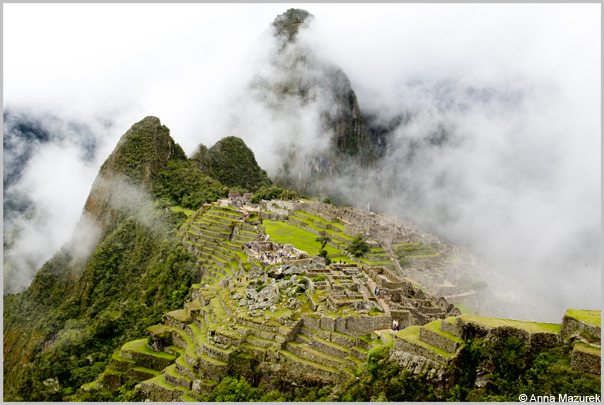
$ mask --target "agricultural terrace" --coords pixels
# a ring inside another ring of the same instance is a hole
[[[264,220],[263,222],[266,234],[270,235],[271,240],[278,243],[291,244],[296,248],[300,250],[305,251],[310,255],[318,257],[321,244],[315,240],[318,236],[314,234],[286,223],[278,221]],[[326,246],[325,249],[328,253],[328,255],[338,255],[342,253],[340,251],[330,246]]]

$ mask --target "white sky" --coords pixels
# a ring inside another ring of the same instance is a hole
[[[226,106],[249,79],[251,62],[266,49],[263,43],[270,22],[289,8],[304,8],[317,18],[307,36],[320,56],[342,67],[357,94],[361,110],[387,113],[417,101],[406,86],[412,81],[433,82],[451,80],[476,86],[507,83],[537,90],[529,105],[534,111],[524,111],[505,126],[518,127],[520,142],[534,146],[530,153],[537,155],[550,136],[554,154],[567,155],[554,179],[561,188],[551,205],[542,210],[550,215],[534,220],[537,226],[571,211],[579,198],[590,208],[582,220],[600,223],[601,133],[601,4],[183,4],[4,4],[3,39],[4,107],[52,113],[67,120],[76,118],[97,128],[98,154],[90,164],[73,157],[79,150],[69,141],[39,151],[26,171],[20,189],[27,190],[38,204],[48,201],[52,227],[48,241],[50,255],[61,246],[73,230],[98,169],[122,135],[134,123],[149,115],[158,116],[189,155],[200,142],[209,146],[224,136]],[[262,167],[271,168],[270,155],[261,153],[255,139],[250,143]],[[494,125],[490,117],[479,116],[460,124],[482,124],[487,133]],[[487,149],[501,149],[507,138],[486,138]],[[115,125],[108,130],[94,124],[99,117],[109,117]],[[482,231],[481,224],[467,224],[476,235]],[[551,200],[551,194],[542,194],[535,201]],[[513,217],[531,223],[533,215]],[[509,188],[504,190],[501,198],[510,198]],[[468,167],[488,167],[489,161]],[[520,224],[514,232],[523,233]]]

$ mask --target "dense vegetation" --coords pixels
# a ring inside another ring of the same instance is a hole
[[[275,187],[277,186],[266,187],[262,186],[255,192],[251,200],[251,202],[255,204],[260,202],[262,200],[269,200],[273,199],[286,200],[292,200],[297,198],[297,192],[289,190],[285,188]]]
[[[268,187],[272,186],[272,181],[268,177],[266,171],[262,170],[257,163],[254,154],[240,138],[231,136],[222,139],[209,149],[207,149],[201,145],[193,159],[198,167],[204,167],[209,175],[217,180],[224,185],[230,187],[239,187],[252,192],[263,186]]]
[[[4,330],[5,348],[4,377],[4,398],[8,400],[41,401],[59,400],[74,393],[82,384],[94,380],[105,367],[113,351],[127,341],[143,337],[145,328],[161,321],[162,314],[172,309],[182,307],[183,301],[195,275],[194,258],[175,240],[166,233],[157,232],[153,227],[131,217],[125,220],[103,240],[93,254],[81,277],[75,280],[72,273],[72,257],[68,249],[62,249],[40,269],[28,290],[20,294],[4,296]],[[151,214],[162,222],[178,222],[181,214],[156,210]],[[16,366],[23,362],[24,368]],[[56,383],[48,380],[56,378]]]
[[[164,209],[176,205],[196,210],[202,204],[227,195],[229,188],[203,171],[198,162],[189,159],[169,135],[169,130],[155,117],[147,117],[130,128],[101,168],[84,209],[101,232],[98,243],[86,257],[76,252],[79,241],[74,240],[67,244],[39,270],[30,287],[24,293],[4,295],[4,398],[8,400],[29,401],[55,401],[74,394],[82,384],[92,381],[105,369],[113,351],[127,341],[143,337],[146,327],[159,323],[164,313],[181,307],[192,283],[199,280],[199,269],[194,266],[195,260],[175,237],[177,229],[186,217],[185,213]],[[259,180],[257,184],[243,182],[236,187],[261,185],[270,186],[270,181],[256,163],[249,149],[227,142],[211,156],[223,165],[238,151],[245,155],[243,161],[251,162]],[[113,394],[103,389],[95,389],[77,398],[94,401],[131,399],[125,387],[121,393]],[[230,177],[231,185],[250,175],[248,170],[237,179]],[[220,150],[228,154],[220,157]]]

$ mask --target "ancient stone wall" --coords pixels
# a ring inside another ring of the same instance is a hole
[[[393,351],[403,351],[417,356],[421,356],[439,363],[445,364],[449,364],[449,359],[431,350],[419,345],[408,342],[395,334],[394,336]]]
[[[586,323],[571,317],[564,315],[563,319],[560,333],[563,339],[565,339],[576,331],[581,332],[585,332],[593,336],[601,339],[601,328]]]
[[[574,349],[572,353],[571,369],[574,370],[594,374],[601,375],[601,356],[594,353],[591,353],[584,351]]]
[[[304,326],[310,329],[316,330],[320,329],[320,323],[321,319],[318,315],[308,314],[302,314],[303,326]]]
[[[455,353],[459,347],[459,342],[454,341],[446,338],[436,333],[424,328],[420,328],[419,332],[419,336],[420,340],[424,341],[445,351],[451,353]]]

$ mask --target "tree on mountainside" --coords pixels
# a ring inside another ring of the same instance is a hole
[[[370,250],[369,244],[365,240],[364,236],[362,234],[358,234],[356,238],[351,242],[345,250],[347,253],[357,258],[361,258],[365,256]]]
[[[323,235],[316,238],[315,241],[321,243],[321,247],[319,251],[319,256],[323,257],[325,260],[326,265],[327,265],[331,264],[331,260],[328,256],[327,258],[328,253],[325,249],[326,244],[332,240],[329,236]]]

